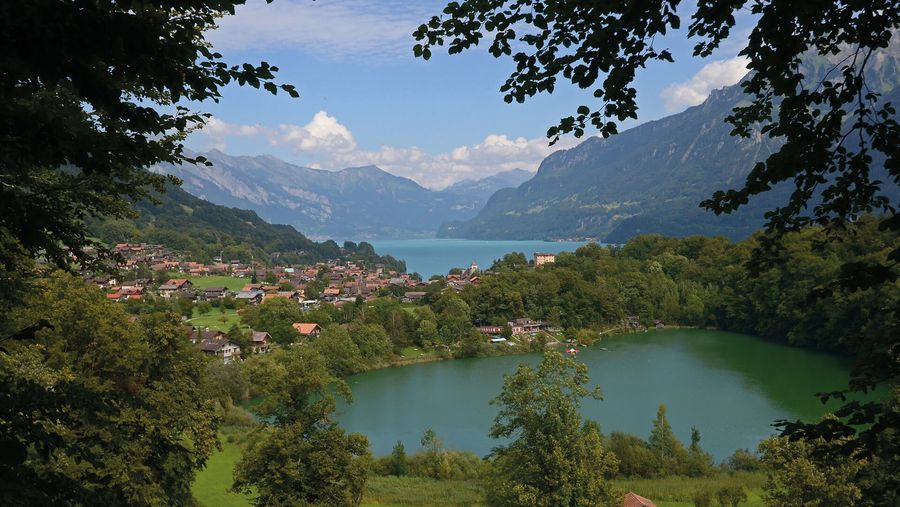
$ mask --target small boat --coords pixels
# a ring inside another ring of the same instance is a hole
[[[572,348],[568,348],[570,349],[566,349],[566,353],[571,354],[576,354],[580,351],[578,349]]]

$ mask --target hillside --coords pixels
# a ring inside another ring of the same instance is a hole
[[[762,224],[762,208],[758,205],[726,220],[704,212],[697,207],[699,202],[724,185],[740,182],[755,162],[767,156],[776,146],[761,136],[746,140],[732,138],[724,117],[741,98],[740,89],[732,87],[716,91],[704,103],[672,116],[638,126],[608,139],[592,138],[571,149],[554,153],[543,161],[536,175],[518,188],[502,190],[492,197],[478,216],[468,222],[447,224],[441,228],[439,236],[485,239],[531,239],[587,237],[618,241],[639,233],[662,232],[672,235],[721,234],[736,239],[747,236]]]
[[[457,195],[462,196],[467,195],[477,197],[485,202],[496,192],[501,189],[518,187],[518,186],[531,178],[533,174],[527,171],[520,169],[513,169],[513,170],[501,172],[478,180],[463,180],[445,188],[440,193],[447,195]]]
[[[377,239],[431,237],[442,222],[473,218],[491,195],[504,186],[517,186],[531,175],[523,171],[513,171],[475,182],[463,182],[443,191],[432,191],[407,178],[392,175],[374,166],[349,168],[338,171],[318,170],[291,164],[270,156],[231,156],[215,150],[203,154],[213,166],[162,166],[151,168],[156,172],[172,174],[183,180],[183,189],[212,203],[251,209],[270,222],[291,225],[315,237]]]
[[[354,258],[374,263],[381,262],[405,271],[403,263],[388,256],[379,258],[368,243],[345,243],[342,247],[333,241],[314,242],[290,226],[271,224],[262,219],[253,211],[216,205],[193,196],[176,186],[169,185],[165,193],[156,195],[158,205],[144,200],[134,205],[139,217],[128,220],[95,220],[89,224],[93,234],[105,243],[136,242],[160,243],[177,250],[190,253],[196,260],[207,261],[224,252],[227,258],[247,259],[251,253],[259,260],[266,260],[274,254],[287,262],[311,262],[339,258]]]
[[[594,238],[620,243],[638,234],[655,233],[678,236],[695,234],[722,235],[738,241],[762,226],[764,212],[785,199],[791,188],[781,186],[751,200],[749,204],[731,216],[716,216],[699,208],[699,203],[716,191],[740,186],[756,162],[763,160],[778,147],[778,143],[759,134],[747,139],[732,137],[730,125],[724,120],[734,107],[746,99],[739,85],[714,91],[702,104],[665,118],[640,125],[607,139],[592,138],[571,149],[554,153],[545,159],[534,177],[518,187],[497,192],[474,219],[441,225],[438,236],[478,239],[531,239]],[[888,102],[900,103],[899,44],[879,55],[869,73],[869,80]],[[830,67],[830,62],[820,59],[806,63],[807,74],[814,77]]]

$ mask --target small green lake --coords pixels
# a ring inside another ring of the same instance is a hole
[[[721,461],[739,447],[754,449],[759,441],[775,431],[771,424],[777,419],[816,419],[827,411],[813,393],[845,387],[850,363],[838,357],[772,343],[755,337],[717,331],[685,329],[655,331],[606,339],[602,344],[581,350],[577,358],[588,366],[592,382],[601,386],[605,398],[601,401],[586,400],[582,408],[584,416],[599,422],[604,432],[621,431],[647,437],[659,404],[666,404],[673,429],[683,442],[689,442],[692,425],[700,429],[703,447]],[[339,406],[339,421],[345,428],[368,435],[375,455],[388,454],[396,441],[401,439],[409,452],[418,448],[422,432],[430,426],[447,446],[486,455],[497,442],[486,437],[497,410],[488,404],[501,390],[503,375],[514,372],[520,362],[538,364],[541,355],[528,355],[446,361],[373,371],[349,378],[355,402]]]

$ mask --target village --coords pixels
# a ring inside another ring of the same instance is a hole
[[[263,304],[276,298],[292,301],[305,312],[327,303],[338,309],[351,304],[370,303],[380,297],[392,297],[405,304],[420,304],[428,294],[427,288],[439,277],[424,282],[418,276],[387,269],[378,263],[370,268],[350,261],[333,260],[304,266],[267,266],[258,261],[245,262],[216,259],[210,264],[186,259],[175,251],[164,246],[141,243],[119,243],[112,248],[118,259],[118,275],[85,275],[86,281],[105,290],[107,301],[136,305],[156,298],[188,306],[190,317],[184,315],[186,337],[202,352],[227,364],[250,354],[268,353],[276,345],[267,330],[247,329],[250,339],[243,347],[228,338],[227,331],[239,323],[242,308]],[[474,326],[490,344],[509,343],[507,338],[533,336],[540,332],[559,332],[545,321],[520,318],[509,321],[506,326]],[[461,292],[466,286],[479,284],[483,273],[473,261],[465,270],[457,269],[438,279],[444,284],[441,290]],[[315,339],[323,328],[313,322],[292,322],[298,339]],[[534,266],[555,262],[554,253],[534,253]]]

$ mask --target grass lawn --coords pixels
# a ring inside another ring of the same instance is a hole
[[[406,347],[401,350],[401,356],[404,358],[416,358],[432,354],[432,352],[416,347],[409,346],[411,347]]]
[[[479,490],[474,481],[439,481],[431,479],[414,477],[399,477],[371,475],[368,481],[365,493],[362,500],[362,507],[407,506],[431,506],[436,507],[473,506],[482,505]]]
[[[483,505],[480,491],[475,481],[439,481],[427,478],[382,476],[370,474],[362,501],[362,507],[400,507],[415,506],[438,507],[473,507]],[[611,481],[622,492],[633,491],[654,501],[658,507],[693,507],[692,497],[696,491],[704,489],[711,491],[715,505],[715,491],[726,485],[741,485],[748,493],[748,501],[741,503],[740,507],[764,507],[761,497],[764,473],[740,473],[700,478],[673,477],[661,479],[619,479]],[[240,457],[241,430],[231,430],[225,427],[220,435],[224,449],[211,456],[205,469],[198,474],[192,489],[194,495],[201,506],[216,507],[244,507],[250,505],[248,496],[229,492],[233,468]]]
[[[724,486],[738,485],[744,488],[748,496],[747,502],[741,503],[740,507],[761,507],[765,505],[761,498],[762,488],[765,482],[765,474],[759,473],[738,472],[731,474],[721,474],[710,477],[691,478],[683,477],[673,477],[658,479],[621,479],[613,481],[618,487],[626,491],[633,491],[654,501],[658,507],[693,507],[693,493],[704,489],[711,492],[713,496],[713,503],[716,504],[715,493]]]
[[[212,330],[217,330],[226,332],[230,329],[232,325],[236,325],[240,326],[240,318],[235,309],[213,308],[209,313],[202,315],[194,308],[193,318],[189,320],[190,324],[196,327],[208,327]],[[221,320],[223,316],[226,317],[225,323]]]
[[[222,434],[220,438],[223,444],[223,450],[214,454],[209,458],[206,468],[199,472],[192,487],[192,493],[200,505],[211,507],[248,507],[251,505],[248,496],[228,491],[231,485],[233,468],[241,456],[240,446],[236,443],[228,443],[226,434]]]
[[[210,287],[219,287],[223,286],[233,291],[238,291],[245,285],[251,283],[249,278],[240,278],[223,275],[210,275],[208,276],[193,276],[187,277],[196,289],[204,289]],[[168,274],[170,278],[185,278],[185,273],[169,272]]]
[[[411,303],[401,303],[400,308],[407,313],[414,316],[419,308],[423,308],[421,304]]]

